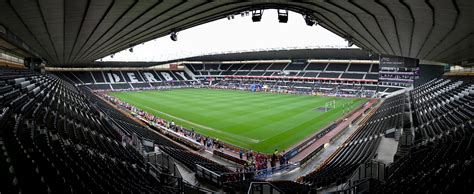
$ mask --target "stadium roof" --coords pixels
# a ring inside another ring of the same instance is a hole
[[[140,61],[136,62],[124,61],[97,61],[89,63],[71,64],[67,67],[77,67],[79,68],[86,67],[147,67],[178,62],[190,62],[188,61],[197,62],[212,62],[235,61],[269,60],[284,60],[307,59],[311,59],[358,60],[379,60],[379,54],[370,54],[366,51],[358,48],[314,48],[312,49],[302,49],[280,50],[258,51],[239,52],[233,53],[212,54],[178,59],[158,62],[150,62]]]
[[[374,54],[370,54],[366,51],[356,48],[343,48],[339,49],[335,48],[321,48],[319,49],[303,49],[281,50],[260,51],[250,52],[231,53],[225,54],[219,54],[199,56],[181,59],[178,61],[235,61],[258,60],[273,60],[314,59],[340,59],[363,60],[378,60],[380,55]]]
[[[64,0],[44,0],[40,1],[24,0],[0,0],[0,24],[15,35],[46,60],[50,66],[55,65],[64,66],[90,62],[141,43],[167,35],[174,31],[179,31],[247,10],[274,8],[284,8],[294,11],[311,15],[325,28],[355,43],[359,47],[379,53],[403,56],[449,63],[457,63],[474,59],[474,4],[473,0],[454,0],[432,1],[413,0],[409,1],[399,0],[361,0],[339,1],[324,0],[291,2],[276,0],[254,1],[195,1],[173,0],[79,0],[70,1]]]

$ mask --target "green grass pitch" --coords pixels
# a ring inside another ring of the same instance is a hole
[[[265,153],[272,153],[274,149],[285,150],[339,118],[346,112],[354,109],[367,101],[366,99],[311,96],[299,95],[265,93],[242,91],[205,89],[175,89],[177,90],[155,91],[111,92],[110,94],[145,111],[189,129],[193,128],[198,132],[237,146]],[[326,112],[314,111],[319,107],[325,107],[326,103],[335,100],[337,107]]]

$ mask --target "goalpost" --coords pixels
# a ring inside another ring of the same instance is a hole
[[[334,99],[333,101],[327,102],[326,101],[325,108],[326,113],[330,108],[335,109],[336,105],[336,101]]]

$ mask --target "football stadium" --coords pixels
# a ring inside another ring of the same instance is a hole
[[[0,193],[241,193],[258,194],[305,193],[474,193],[474,13],[474,0],[412,1],[363,0],[353,1],[236,1],[102,0],[24,1],[0,0]]]

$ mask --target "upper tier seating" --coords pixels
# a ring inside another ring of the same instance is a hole
[[[370,72],[377,73],[379,72],[379,64],[372,64],[372,66]]]
[[[371,64],[355,63],[351,63],[349,67],[348,71],[355,72],[369,72],[371,65]]]
[[[263,70],[262,71],[269,69],[268,68],[272,65],[267,63],[265,64],[257,64],[253,70],[255,71],[259,70]]]
[[[319,72],[318,78],[340,78],[338,77],[342,74],[338,73],[333,73],[321,72],[320,74]]]
[[[351,80],[371,80],[375,81],[378,80],[378,65],[374,64],[354,63],[353,64],[347,63],[330,63],[316,62],[295,61],[288,63],[283,62],[267,63],[262,63],[258,64],[254,63],[230,64],[221,64],[215,63],[214,66],[220,66],[220,69],[216,71],[209,71],[201,68],[202,64],[185,64],[186,67],[199,77],[211,77],[215,76],[217,77],[236,76],[240,77],[245,76],[271,76],[285,78],[283,77],[318,78],[340,80],[350,79]],[[372,66],[374,71],[370,71]]]
[[[156,86],[157,83],[172,82],[178,82],[182,85],[187,85],[187,82],[193,82],[192,78],[186,73],[182,71],[160,71],[148,70],[144,71],[139,70],[135,71],[102,71],[80,72],[75,71],[69,72],[56,72],[55,74],[61,78],[77,85],[87,85],[90,89],[97,90],[122,89],[145,88]],[[218,70],[218,65],[207,65],[206,68],[217,68],[214,70]],[[194,64],[199,66],[195,67],[201,70],[204,68],[203,64]],[[217,75],[218,71],[212,71],[213,75]],[[204,73],[209,76],[209,71],[202,71]]]
[[[284,69],[287,71],[303,71],[306,67],[309,64],[306,62],[292,62]]]
[[[109,83],[151,83],[162,82],[185,81],[192,81],[192,78],[186,73],[182,71],[158,71],[149,70],[145,71],[102,71],[80,72],[76,71],[68,72],[55,72],[58,76],[66,80],[71,81],[76,84],[80,84]]]
[[[366,74],[365,79],[370,80],[377,80],[379,76],[376,74]]]
[[[268,70],[277,71],[281,71],[289,64],[287,63],[273,63],[268,69]]]
[[[328,63],[316,63],[312,62],[311,64],[310,62],[306,68],[306,71],[322,71],[327,68]]]
[[[246,63],[248,64],[243,64],[239,70],[251,70],[257,65],[255,64],[250,64]]]
[[[348,66],[348,64],[344,63],[329,63],[329,64],[325,70],[326,71],[342,71],[342,72],[346,71],[346,70]]]
[[[219,70],[219,64],[204,64],[204,70]]]
[[[343,73],[341,76],[341,78],[354,79],[362,79],[364,78],[364,74],[360,74],[348,73]]]

